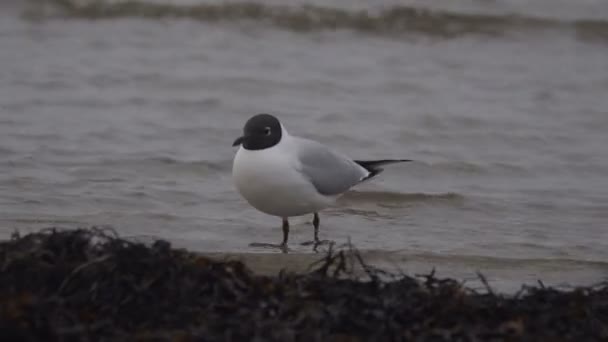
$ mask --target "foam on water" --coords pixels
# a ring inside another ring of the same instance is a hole
[[[600,19],[580,19],[568,20],[509,14],[471,13],[428,8],[410,5],[390,5],[385,8],[373,10],[323,6],[314,4],[303,4],[292,6],[261,2],[183,3],[168,3],[152,1],[93,1],[53,0],[49,3],[62,15],[70,18],[91,19],[141,18],[150,19],[188,19],[209,22],[221,22],[245,20],[270,24],[286,29],[298,31],[349,29],[363,32],[392,35],[401,32],[410,32],[435,36],[451,37],[470,34],[502,35],[512,31],[529,31],[555,29],[570,29],[584,37],[606,39],[608,35],[608,21]]]

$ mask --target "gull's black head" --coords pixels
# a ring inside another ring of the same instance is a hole
[[[257,114],[248,120],[245,125],[243,131],[243,136],[238,138],[234,141],[233,146],[241,145],[248,150],[260,150],[272,147],[280,142],[282,134],[281,124],[277,118],[269,114]]]

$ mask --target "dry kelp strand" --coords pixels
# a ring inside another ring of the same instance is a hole
[[[92,228],[73,230],[49,229],[21,236],[16,234],[8,241],[0,243],[0,330],[5,341],[418,341],[608,341],[608,283],[568,289],[557,289],[540,285],[524,287],[513,296],[494,292],[483,276],[479,275],[486,288],[482,290],[469,289],[457,280],[437,277],[436,273],[414,276],[389,273],[371,266],[353,248],[336,251],[332,248],[305,274],[281,272],[275,276],[256,275],[241,262],[232,260],[217,261],[185,250],[173,249],[167,241],[158,241],[146,244],[121,238],[111,229]]]

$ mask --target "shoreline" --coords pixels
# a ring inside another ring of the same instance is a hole
[[[572,288],[579,286],[592,286],[606,279],[608,275],[608,263],[596,261],[582,261],[563,259],[508,259],[468,256],[458,259],[449,255],[431,254],[419,254],[409,255],[396,252],[368,251],[363,250],[358,252],[366,263],[391,273],[408,275],[427,274],[434,270],[438,276],[457,279],[469,286],[475,288],[486,287],[479,275],[483,275],[485,281],[496,291],[507,294],[519,291],[522,286],[539,285]],[[267,252],[196,252],[201,255],[218,261],[235,260],[242,262],[258,275],[274,276],[283,271],[304,274],[312,269],[311,265],[323,259],[325,253],[291,253],[287,254]],[[354,275],[362,275],[362,269],[356,269]]]

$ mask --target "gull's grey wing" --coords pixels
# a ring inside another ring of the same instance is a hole
[[[295,144],[297,148],[302,174],[306,176],[316,188],[318,192],[324,195],[339,195],[360,182],[369,175],[369,171],[359,165],[349,158],[336,152],[317,142],[308,139],[296,138]]]

